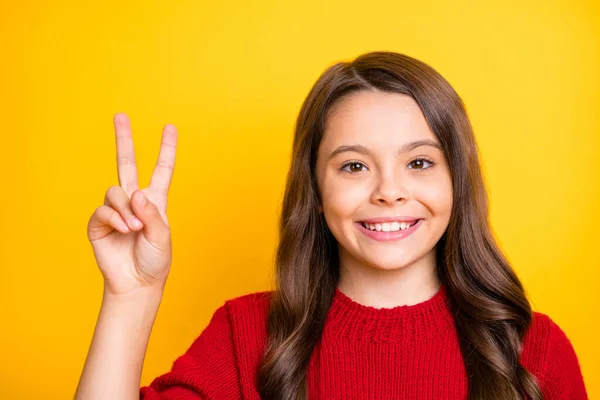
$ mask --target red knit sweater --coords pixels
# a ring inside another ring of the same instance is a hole
[[[308,399],[467,399],[467,376],[448,302],[446,290],[443,286],[432,298],[416,305],[379,309],[359,304],[337,290],[320,340],[312,353],[307,373]],[[140,399],[149,400],[224,399],[260,399],[255,384],[257,368],[266,343],[266,322],[270,292],[259,292],[229,300],[215,312],[209,324],[186,352],[173,362],[171,371],[157,378],[148,386],[140,388]],[[537,379],[546,400],[579,400],[588,399],[577,357],[569,340],[561,329],[546,314],[534,313],[533,323],[524,339],[521,362]]]

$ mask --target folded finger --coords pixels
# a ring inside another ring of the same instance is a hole
[[[143,224],[135,215],[131,206],[131,201],[129,197],[122,187],[118,186],[112,186],[107,190],[104,201],[104,204],[116,210],[121,216],[123,220],[131,230],[138,230],[142,228]]]

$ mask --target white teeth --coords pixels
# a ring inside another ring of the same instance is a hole
[[[365,224],[365,225],[369,230],[376,231],[381,231],[388,232],[393,231],[404,230],[410,227],[410,223],[406,222],[391,222],[393,223],[369,224]]]

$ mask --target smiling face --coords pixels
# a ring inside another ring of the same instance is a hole
[[[417,264],[427,264],[430,269],[435,262],[435,246],[448,226],[452,207],[452,185],[450,172],[438,140],[429,127],[419,106],[410,96],[400,94],[375,91],[359,91],[338,101],[329,111],[324,136],[318,150],[316,175],[322,203],[321,208],[328,226],[338,243],[341,268],[368,267],[380,270],[394,270]]]

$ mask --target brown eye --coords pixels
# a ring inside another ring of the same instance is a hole
[[[354,161],[353,162],[349,162],[343,165],[341,169],[341,170],[346,171],[351,173],[355,173],[362,172],[362,167],[366,168],[366,167],[363,163]]]
[[[433,166],[433,162],[428,160],[424,158],[420,158],[412,161],[408,164],[411,166],[411,169],[415,169],[422,170],[427,169]]]
[[[352,163],[354,164],[350,164],[350,171],[353,172],[359,172],[361,170],[362,166],[362,164],[358,163]]]

